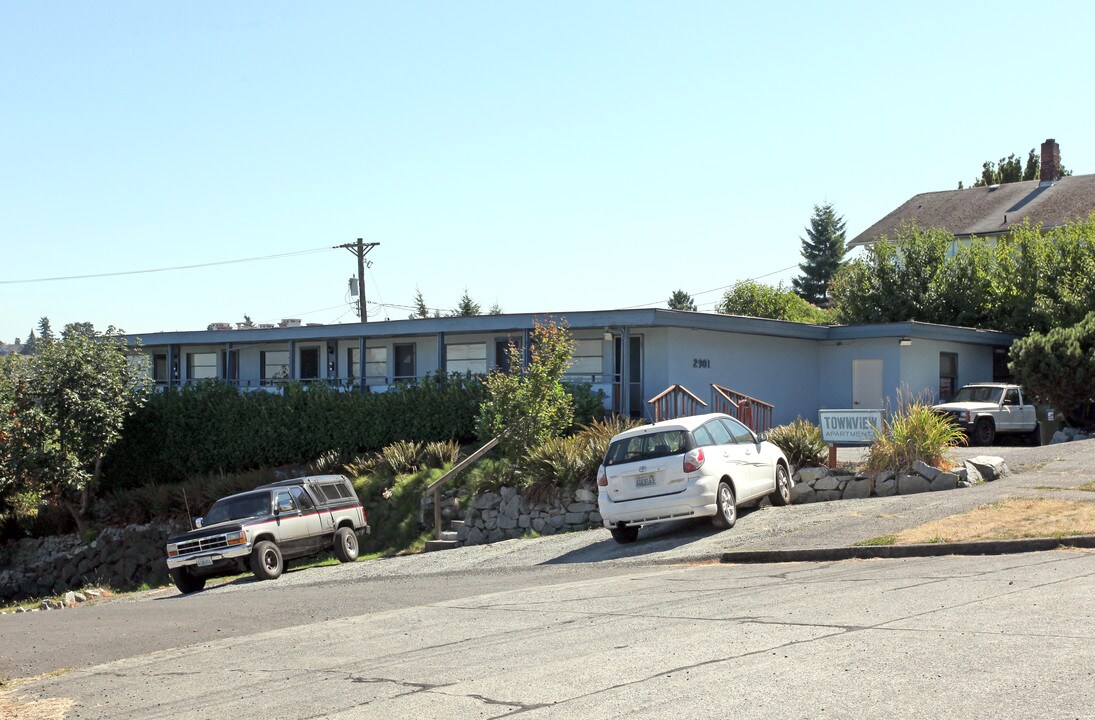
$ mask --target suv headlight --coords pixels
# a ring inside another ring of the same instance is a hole
[[[240,531],[226,534],[225,536],[227,545],[229,546],[242,545],[247,543],[247,539],[245,531],[241,530]]]
[[[166,547],[167,557],[171,558],[179,556],[177,545],[173,544],[168,544]]]

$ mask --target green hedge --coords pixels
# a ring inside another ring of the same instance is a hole
[[[476,417],[487,390],[476,376],[434,375],[419,382],[394,385],[385,393],[342,392],[324,385],[287,385],[283,394],[261,392],[239,393],[235,387],[214,380],[158,393],[123,426],[122,437],[105,458],[102,491],[122,490],[152,483],[177,483],[200,474],[244,472],[258,468],[307,463],[332,450],[346,456],[378,451],[398,440],[475,442]],[[567,386],[577,405],[576,422],[587,422],[602,415],[599,395],[586,386]]]
[[[179,482],[194,475],[216,472],[230,473],[294,463],[306,463],[331,450],[348,454],[376,451],[396,440],[472,442],[475,438],[475,419],[486,390],[476,378],[438,375],[416,383],[400,384],[383,393],[342,392],[324,385],[288,385],[282,394],[260,392],[242,393],[225,383],[207,382],[155,394],[144,408],[126,422],[122,437],[105,459],[103,487],[104,491],[147,484]]]

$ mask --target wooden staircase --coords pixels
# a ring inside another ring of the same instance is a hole
[[[716,384],[711,384],[712,400],[710,411],[727,414],[743,423],[755,433],[767,432],[772,426],[774,411],[774,405]],[[655,422],[663,420],[706,412],[709,405],[682,385],[674,384],[647,402],[651,407]]]

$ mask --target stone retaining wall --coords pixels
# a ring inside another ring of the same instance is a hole
[[[597,511],[597,491],[583,487],[573,491],[563,491],[551,502],[531,501],[521,495],[513,488],[503,487],[496,493],[492,492],[471,496],[463,525],[458,530],[458,539],[465,545],[484,544],[523,536],[532,531],[544,535],[591,529],[602,525],[601,517]]]
[[[964,462],[963,467],[944,471],[920,462],[915,463],[911,470],[898,474],[888,470],[874,474],[856,473],[847,470],[823,468],[803,468],[794,473],[795,484],[792,488],[791,499],[794,504],[847,499],[856,499],[874,496],[881,497],[966,488],[975,483],[995,480],[1008,474],[1008,470],[1001,457],[979,456]]]
[[[166,540],[173,528],[166,525],[131,525],[124,528],[107,528],[91,543],[84,543],[78,535],[68,535],[10,541],[0,548],[0,601],[6,601],[63,594],[67,591],[92,585],[104,585],[116,589],[129,589],[145,583],[154,586],[169,582],[164,551]]]

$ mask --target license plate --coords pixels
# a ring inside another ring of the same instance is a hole
[[[210,567],[213,563],[213,559],[207,557],[205,558],[198,558],[195,564],[199,567]]]
[[[636,475],[636,487],[646,487],[656,485],[655,474]]]

